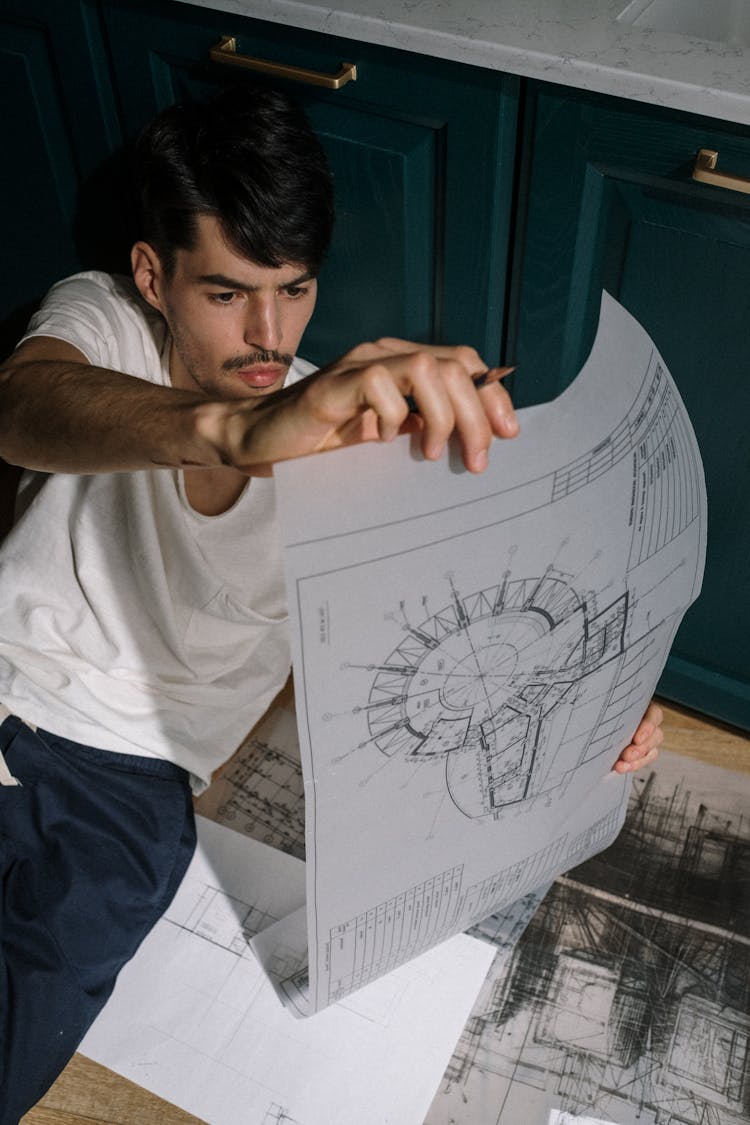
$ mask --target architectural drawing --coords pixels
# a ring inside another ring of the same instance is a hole
[[[427,1125],[480,1121],[492,1125],[548,1125],[549,1120],[600,1121],[629,1125],[745,1125],[750,1122],[750,895],[750,778],[662,754],[655,768],[635,781],[623,830],[613,846],[555,882],[517,946],[493,968],[427,1118]]]
[[[184,880],[165,917],[168,922],[239,956],[253,956],[249,947],[250,938],[278,920],[276,916],[255,904],[247,903],[229,894],[214,883],[188,876]]]
[[[81,1045],[84,1054],[212,1125],[383,1125],[385,1121],[420,1125],[493,957],[489,946],[462,934],[312,1021],[297,1021],[281,1004],[255,957],[246,955],[245,929],[262,916],[279,917],[299,907],[304,897],[304,863],[199,816],[197,848],[184,883],[168,913],[160,919],[120,975],[114,993]]]
[[[514,948],[550,888],[550,883],[520,897],[507,907],[490,915],[474,925],[469,931],[472,935],[493,945],[500,950],[506,952]]]
[[[269,1107],[261,1125],[302,1125],[299,1119],[294,1117],[290,1116],[286,1108],[273,1102]]]
[[[705,549],[705,494],[698,448],[680,397],[653,343],[634,320],[605,293],[594,349],[576,381],[554,403],[522,412],[520,438],[492,446],[488,470],[475,477],[449,461],[427,465],[416,456],[407,437],[277,466],[277,493],[293,636],[295,689],[306,804],[308,1011],[316,1011],[446,937],[498,912],[613,841],[624,818],[628,782],[610,769],[638,724],[662,669],[681,616],[700,590]],[[273,935],[290,946],[283,919]]]
[[[401,754],[415,762],[425,757],[445,757],[447,789],[458,809],[468,816],[497,815],[502,808],[558,788],[588,754],[578,739],[579,759],[568,762],[557,753],[561,738],[546,738],[546,730],[581,706],[582,681],[612,662],[624,660],[639,642],[628,627],[629,603],[636,593],[628,589],[599,608],[596,592],[577,590],[575,579],[548,566],[542,575],[519,578],[508,568],[498,584],[464,597],[450,575],[450,601],[437,612],[413,624],[401,603],[402,639],[380,665],[366,667],[375,673],[366,706],[369,740],[386,755]],[[698,518],[701,498],[699,475],[689,452],[690,434],[662,363],[653,363],[628,416],[596,448],[550,476],[547,502],[554,504],[593,484],[622,461],[632,457],[634,467],[629,518],[631,537],[626,575],[674,541]]]
[[[400,753],[411,759],[445,757],[447,789],[457,808],[467,816],[497,815],[500,809],[561,785],[545,731],[563,707],[569,712],[575,706],[581,680],[624,654],[627,617],[627,593],[596,613],[566,580],[548,571],[540,577],[513,580],[507,572],[500,584],[464,598],[451,581],[451,603],[417,625],[404,624],[405,637],[377,671],[366,708],[371,741],[386,755]]]
[[[286,708],[275,706],[238,750],[220,776],[196,802],[197,811],[215,821],[300,859],[304,858],[304,789],[300,766],[299,745],[294,714]]]

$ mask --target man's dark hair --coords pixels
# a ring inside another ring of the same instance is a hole
[[[223,89],[205,102],[176,105],[160,113],[141,134],[135,148],[135,170],[140,200],[142,237],[156,249],[168,278],[174,270],[177,249],[191,250],[196,244],[198,215],[215,215],[230,246],[240,255],[262,266],[275,267],[290,263],[303,265],[316,276],[330,241],[333,222],[333,187],[324,152],[302,109],[282,92],[239,85]]]

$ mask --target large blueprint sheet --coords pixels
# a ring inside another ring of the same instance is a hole
[[[257,949],[282,990],[302,1014],[321,1009],[431,946],[507,905],[608,845],[621,829],[629,783],[611,767],[634,731],[658,680],[680,619],[700,588],[705,550],[705,493],[699,452],[685,408],[652,341],[627,312],[605,293],[594,349],[576,380],[554,403],[522,412],[520,438],[493,444],[489,469],[479,477],[464,472],[457,457],[439,464],[425,464],[407,436],[388,446],[373,444],[277,466],[276,477],[294,641],[294,674],[306,803],[307,913],[265,931]]]

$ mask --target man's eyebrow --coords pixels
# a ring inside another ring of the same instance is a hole
[[[209,284],[226,289],[248,292],[254,291],[258,287],[222,274],[199,275],[198,282],[205,284]],[[291,288],[312,280],[315,275],[312,271],[306,271],[297,277],[285,283],[281,288]]]

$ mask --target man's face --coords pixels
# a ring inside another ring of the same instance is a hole
[[[184,389],[199,390],[212,397],[227,399],[246,399],[280,389],[315,306],[317,283],[304,266],[289,264],[277,268],[260,266],[238,255],[225,241],[218,221],[210,216],[199,216],[199,238],[193,251],[178,250],[173,277],[161,281],[158,305],[172,333],[170,372],[173,385]]]

